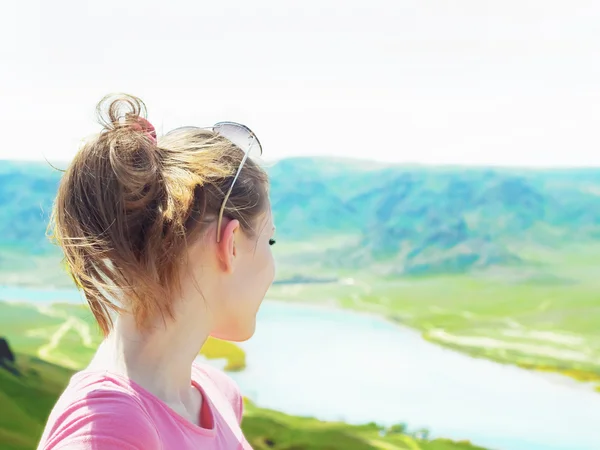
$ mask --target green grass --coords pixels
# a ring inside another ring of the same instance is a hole
[[[254,450],[264,450],[268,449],[283,450],[312,450],[337,449],[352,450],[375,449],[440,450],[473,450],[482,449],[464,441],[460,443],[444,439],[427,440],[400,433],[392,433],[388,430],[375,424],[369,424],[358,426],[352,426],[342,423],[318,421],[312,418],[297,417],[270,410],[259,408],[246,399],[245,404],[245,413],[242,426],[245,434]]]
[[[16,376],[5,369],[0,368],[0,430],[0,447],[4,450],[15,450],[34,449],[40,437],[48,415],[59,395],[65,387],[72,372],[65,368],[51,364],[28,355],[17,354],[17,367],[22,375]]]
[[[294,417],[278,412],[257,407],[246,400],[245,411],[242,427],[247,438],[255,450],[271,449],[282,450],[349,450],[390,449],[453,450],[484,450],[464,442],[457,443],[441,439],[433,440],[417,439],[408,435],[398,435],[380,436],[380,428],[375,425],[353,426],[341,423],[328,423],[309,418]],[[73,371],[38,359],[28,355],[16,354],[17,362],[16,367],[21,375],[12,374],[4,368],[0,368],[0,445],[3,450],[32,450],[36,448],[48,416],[56,400],[67,384]]]
[[[57,330],[64,320],[60,318],[51,317],[40,312],[39,308],[34,305],[22,303],[14,304],[0,301],[0,330],[2,330],[2,335],[10,338],[11,346],[21,352],[29,354],[37,354],[37,350],[48,342],[48,337]]]

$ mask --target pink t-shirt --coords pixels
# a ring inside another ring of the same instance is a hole
[[[194,364],[192,368],[192,382],[203,394],[203,403],[200,424],[213,423],[211,428],[200,427],[183,418],[159,399],[132,381],[122,376],[100,371],[83,371],[75,374],[51,413],[37,450],[184,450],[191,449],[214,450],[252,450],[240,429],[243,407],[241,394],[235,382],[222,372],[209,366]]]

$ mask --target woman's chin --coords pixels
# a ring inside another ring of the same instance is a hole
[[[218,339],[230,341],[235,342],[243,342],[248,340],[254,335],[256,327],[256,322],[252,320],[252,323],[242,329],[238,328],[221,332],[214,332],[210,335]]]

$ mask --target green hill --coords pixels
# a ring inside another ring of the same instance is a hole
[[[4,450],[16,450],[35,449],[50,411],[66,384],[72,372],[66,369],[41,360],[35,357],[21,354],[17,354],[15,367],[17,374],[13,373],[5,368],[0,367],[0,430],[0,447]]]

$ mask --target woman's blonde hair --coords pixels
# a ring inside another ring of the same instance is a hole
[[[83,291],[90,307],[104,335],[108,334],[112,326],[111,312],[131,311],[141,329],[147,328],[157,315],[173,317],[172,299],[178,294],[181,270],[186,260],[186,249],[216,217],[244,153],[230,141],[209,129],[191,128],[178,129],[155,140],[144,127],[146,112],[145,104],[133,95],[108,95],[97,104],[97,112],[103,131],[84,144],[63,175],[55,201],[50,227],[51,237],[63,250],[66,264],[75,282]],[[243,230],[251,236],[255,233],[256,219],[268,206],[268,178],[264,170],[248,158],[226,204],[224,215],[239,221]]]

